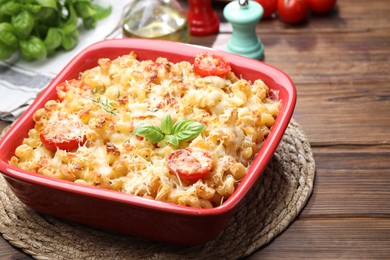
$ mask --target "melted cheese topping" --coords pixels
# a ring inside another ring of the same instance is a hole
[[[269,89],[260,79],[253,82],[237,78],[232,71],[224,78],[214,76],[202,77],[195,73],[192,64],[188,62],[173,63],[164,58],[143,61],[137,60],[136,54],[133,52],[113,60],[100,59],[98,66],[82,73],[79,80],[84,84],[74,84],[70,81],[66,87],[66,91],[61,91],[61,100],[51,100],[34,114],[35,127],[29,131],[29,135],[17,149],[10,161],[11,164],[26,170],[87,185],[91,185],[158,200],[192,207],[207,208],[218,206],[232,194],[270,130],[279,111],[279,102],[269,99]],[[185,118],[197,121],[208,127],[195,139],[179,143],[179,148],[162,141],[155,146],[147,140],[134,136],[132,132],[136,126],[142,123],[160,127],[161,119],[167,114],[171,114],[173,122]],[[167,158],[174,150],[194,147],[208,152],[213,160],[211,173],[194,183],[188,183],[168,171]],[[82,131],[86,138],[84,144],[77,149],[69,152],[59,149],[52,153],[43,146],[39,138],[39,133],[52,121],[59,121],[66,129],[66,121],[73,118],[83,123]]]

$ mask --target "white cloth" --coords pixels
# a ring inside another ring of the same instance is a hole
[[[110,4],[112,8],[110,16],[98,22],[96,28],[89,30],[84,30],[80,28],[80,35],[78,45],[72,50],[68,52],[61,51],[53,55],[42,61],[38,61],[28,62],[21,60],[18,54],[16,54],[8,60],[0,63],[0,120],[11,121],[15,120],[28,106],[35,99],[37,95],[66,64],[78,53],[86,47],[98,41],[110,38],[115,38],[122,37],[121,27],[120,23],[122,15],[132,0],[116,0],[106,1],[100,0],[95,3]]]

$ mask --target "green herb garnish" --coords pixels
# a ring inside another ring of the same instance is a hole
[[[142,124],[136,127],[133,132],[134,135],[142,136],[150,141],[155,144],[163,140],[177,147],[181,141],[185,141],[193,139],[199,135],[206,127],[206,126],[196,121],[187,119],[182,119],[178,120],[174,125],[171,117],[168,113],[161,121],[161,127],[149,125]]]
[[[100,85],[101,86],[95,87],[91,90],[92,94],[97,95],[95,94],[99,94],[101,95],[105,93],[105,87]]]
[[[115,110],[116,112],[116,108],[113,107],[113,103],[107,99],[106,98],[105,102],[99,97],[95,98],[97,99],[92,99],[92,102],[97,103],[99,105],[99,109],[100,108],[111,114],[115,116],[116,115]]]

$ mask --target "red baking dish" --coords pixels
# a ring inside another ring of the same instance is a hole
[[[129,235],[133,235],[166,242],[183,245],[194,245],[204,243],[214,238],[223,230],[239,204],[262,173],[282,138],[292,116],[296,100],[296,91],[293,83],[287,75],[278,69],[259,61],[236,55],[203,47],[174,42],[138,39],[116,39],[99,42],[88,47],[72,59],[65,67],[51,82],[28,109],[12,126],[0,141],[0,169],[8,184],[17,197],[26,205],[39,212],[50,214],[60,218],[85,224],[93,227]],[[280,113],[271,131],[251,165],[246,176],[241,182],[234,193],[220,206],[210,209],[196,209],[152,200],[113,191],[81,185],[28,172],[9,165],[8,161],[13,155],[16,148],[28,134],[28,130],[33,127],[34,123],[32,117],[35,111],[43,106],[48,100],[56,98],[56,85],[66,80],[77,78],[80,72],[96,66],[99,58],[108,58],[113,59],[119,56],[129,54],[133,49],[140,60],[150,59],[154,60],[158,57],[167,57],[171,62],[188,61],[192,63],[196,55],[205,51],[221,54],[231,63],[232,70],[239,76],[248,80],[262,79],[277,94],[277,98],[281,101]]]

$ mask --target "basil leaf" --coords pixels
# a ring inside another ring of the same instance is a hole
[[[91,29],[96,27],[96,22],[105,18],[111,14],[112,8],[111,6],[106,6],[106,7],[99,4],[95,4],[90,1],[77,1],[74,3],[74,7],[78,16],[82,18],[84,27],[87,29]]]
[[[35,20],[32,14],[31,14],[26,10],[24,10],[14,17],[13,15],[11,22],[14,28],[17,35],[22,38],[27,38],[30,34],[35,24]]]
[[[111,14],[112,11],[112,7],[110,6],[104,6],[92,3],[92,6],[93,8],[96,12],[96,17],[95,15],[96,20],[101,20],[107,17]]]
[[[73,6],[69,6],[68,13],[69,11],[69,14],[68,18],[62,27],[63,30],[65,35],[69,34],[76,30],[77,28],[77,14]]]
[[[60,46],[61,46],[63,36],[63,32],[62,29],[58,28],[51,27],[48,31],[46,36],[44,40],[44,43],[48,52],[52,52],[53,51]]]
[[[15,35],[13,26],[9,23],[5,22],[1,23],[0,24],[0,41],[4,43],[6,45],[15,49],[15,46],[18,46],[18,41],[19,43],[18,37]]]
[[[17,14],[21,11],[22,7],[22,4],[14,1],[9,1],[1,5],[0,8],[0,13],[3,14],[12,16]]]
[[[9,58],[15,53],[17,49],[17,44],[15,48],[15,46],[9,46],[0,41],[0,60],[4,60]]]
[[[45,7],[41,7],[39,11],[37,12],[35,17],[38,22],[38,23],[48,25],[48,26],[53,25],[59,23],[59,21],[60,15],[54,10],[56,9]]]
[[[97,21],[98,20],[94,17],[97,15],[97,12],[94,10],[89,2],[76,2],[74,6],[75,6],[75,9],[78,16],[82,18],[84,27],[87,29],[90,29],[95,28]]]
[[[77,30],[74,30],[74,31],[64,35],[63,39],[62,37],[62,42],[61,44],[63,48],[67,51],[72,49],[77,45],[79,37],[79,34]]]
[[[173,129],[173,135],[180,141],[184,141],[192,139],[198,136],[198,135],[207,127],[202,124],[198,122],[192,120],[186,119],[182,119],[178,121],[177,121]]]
[[[173,135],[166,135],[164,139],[164,141],[165,141],[175,146],[178,146],[179,145],[179,141],[177,137]]]
[[[38,2],[41,6],[46,7],[53,8],[57,8],[57,1],[55,0],[36,0],[36,2]]]
[[[92,7],[90,2],[83,2],[79,1],[74,4],[74,7],[76,11],[78,16],[82,18],[90,17],[94,17],[96,14],[96,12]]]
[[[83,24],[86,29],[92,29],[96,27],[97,21],[92,15],[91,17],[89,17],[83,18]]]
[[[23,57],[27,60],[42,59],[46,58],[47,54],[47,53],[45,45],[41,39],[35,36],[31,36],[26,40],[21,40],[20,43],[20,49]]]
[[[173,130],[173,125],[171,116],[168,114],[162,119],[161,126],[162,132],[167,135],[168,135],[172,134]]]
[[[136,135],[141,136],[147,139],[153,143],[157,143],[164,139],[164,135],[161,129],[155,126],[147,125],[139,125],[134,129],[133,134]]]
[[[40,11],[42,7],[40,5],[30,4],[25,4],[24,7],[24,9],[30,12],[35,14],[39,12]]]

